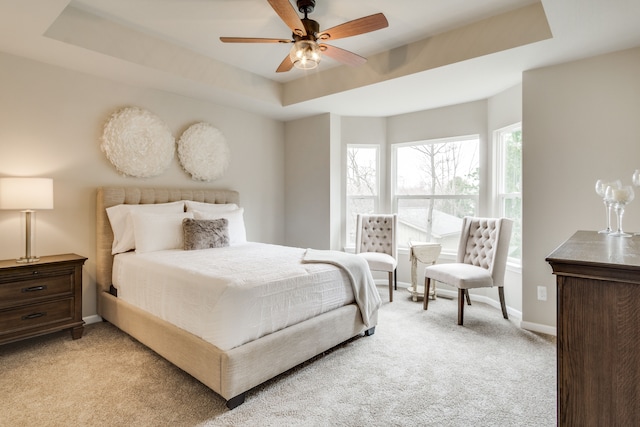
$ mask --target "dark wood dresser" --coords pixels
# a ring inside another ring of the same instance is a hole
[[[592,231],[578,231],[546,258],[557,277],[557,312],[558,426],[640,426],[640,235],[628,238],[612,237]]]
[[[41,257],[39,261],[31,263],[18,263],[14,260],[0,260],[0,344],[71,328],[72,339],[77,339],[81,337],[84,329],[82,317],[82,267],[87,258],[74,254],[58,255]]]

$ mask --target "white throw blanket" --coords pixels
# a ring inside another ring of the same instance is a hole
[[[360,310],[363,322],[367,327],[371,327],[371,317],[381,305],[381,300],[372,275],[367,263],[364,259],[354,254],[331,250],[323,250],[307,249],[302,261],[304,263],[326,263],[335,265],[343,269],[348,275],[352,285],[355,300]]]

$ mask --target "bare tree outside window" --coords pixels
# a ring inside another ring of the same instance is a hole
[[[476,214],[479,195],[479,136],[468,136],[393,145],[394,172],[393,187],[393,210],[399,214],[399,230],[398,241],[400,246],[406,246],[410,240],[441,242],[443,249],[456,250],[463,216]],[[357,213],[379,213],[379,190],[380,186],[379,145],[348,145],[346,156],[346,191],[347,195],[346,212],[347,245],[355,244],[355,226]]]
[[[347,180],[346,188],[347,198],[347,245],[355,244],[355,231],[356,217],[357,213],[368,214],[378,211],[379,201],[379,147],[366,145],[347,145],[347,160],[346,176]]]
[[[377,194],[377,148],[364,148],[356,146],[349,146],[347,150],[347,194],[354,195],[366,195],[371,196]]]
[[[394,196],[400,223],[399,240],[401,244],[409,240],[428,241],[438,241],[446,248],[451,249],[456,247],[461,225],[461,218],[466,215],[475,215],[479,192],[479,136],[473,136],[395,145],[396,173]]]

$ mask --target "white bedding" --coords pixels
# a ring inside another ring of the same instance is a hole
[[[131,252],[115,255],[113,269],[113,283],[118,292],[118,297],[204,339],[223,350],[227,350],[354,301],[354,294],[348,275],[340,268],[329,264],[317,263],[301,264],[305,249],[257,243],[248,243],[236,246],[192,251],[170,250],[138,254]]]

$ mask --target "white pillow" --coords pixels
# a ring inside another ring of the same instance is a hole
[[[132,205],[124,204],[111,207],[106,209],[114,235],[114,241],[112,247],[112,254],[128,251],[135,248],[135,241],[132,221],[130,216],[130,212],[162,213],[180,213],[184,212],[184,201],[158,204],[152,204]]]
[[[135,238],[135,249],[136,253],[142,253],[173,249],[182,249],[184,245],[183,219],[188,218],[193,218],[192,212],[161,214],[133,212],[131,214]]]
[[[185,200],[186,211],[197,211],[214,213],[223,212],[227,212],[232,211],[238,209],[238,205],[232,203],[222,204],[208,203]]]
[[[193,212],[195,219],[213,219],[226,218],[228,221],[229,241],[230,239],[229,245],[232,246],[240,244],[247,243],[245,226],[243,216],[244,208],[239,208],[232,211],[215,213],[213,212],[203,212],[197,210]]]
[[[170,203],[134,205],[122,204],[107,208],[106,211],[113,231],[114,237],[112,248],[112,255],[131,250],[135,248],[135,241],[133,227],[130,216],[130,212],[159,213],[180,213],[184,212],[184,201],[179,201]]]

